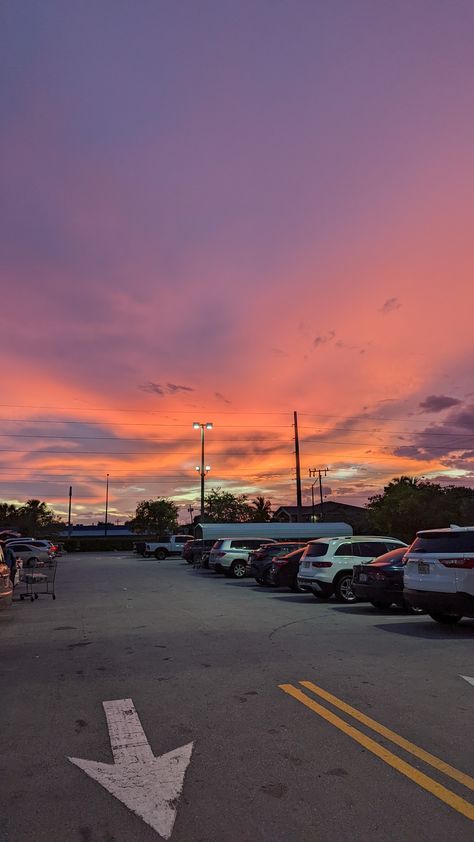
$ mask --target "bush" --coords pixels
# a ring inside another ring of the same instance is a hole
[[[64,548],[64,552],[95,552],[118,551],[133,551],[133,545],[138,541],[144,539],[133,536],[111,536],[95,537],[68,538],[60,541]]]

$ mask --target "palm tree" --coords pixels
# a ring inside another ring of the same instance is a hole
[[[267,500],[262,496],[258,496],[251,502],[251,519],[255,522],[268,522],[272,519],[271,501],[267,499]]]

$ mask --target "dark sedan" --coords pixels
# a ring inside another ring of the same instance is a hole
[[[272,564],[268,576],[269,582],[276,587],[287,587],[294,591],[300,591],[297,582],[300,561],[306,546],[305,545],[291,552],[272,560]]]
[[[288,553],[301,547],[303,548],[307,545],[302,542],[279,542],[262,546],[262,547],[252,552],[249,556],[246,568],[246,574],[255,578],[258,584],[263,585],[269,584],[268,575],[274,558]]]
[[[408,547],[403,548],[395,549],[378,557],[368,564],[354,566],[352,584],[353,590],[358,599],[368,601],[375,607],[380,609],[387,608],[394,604],[408,609],[403,594],[403,580],[404,560]]]

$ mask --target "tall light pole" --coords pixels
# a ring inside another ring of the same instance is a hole
[[[193,422],[193,429],[200,429],[201,439],[201,464],[195,468],[200,474],[200,486],[201,508],[201,521],[204,517],[204,496],[205,476],[210,469],[210,465],[205,465],[205,430],[212,430],[214,425],[210,422],[203,423],[199,422]]]
[[[105,521],[104,536],[107,536],[108,526],[108,511],[109,489],[109,475],[107,472],[106,479],[106,487],[105,510]]]

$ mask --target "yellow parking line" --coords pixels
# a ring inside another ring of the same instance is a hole
[[[422,749],[341,700],[309,681],[301,681],[300,684],[322,698],[371,729],[399,746],[409,753],[415,756],[434,768],[474,791],[474,778],[467,774],[462,772]]]
[[[334,726],[395,769],[458,812],[474,822],[474,806],[420,771],[410,765],[393,753],[381,746],[373,740],[309,697],[297,688],[290,684],[278,685],[284,692],[293,697]]]

